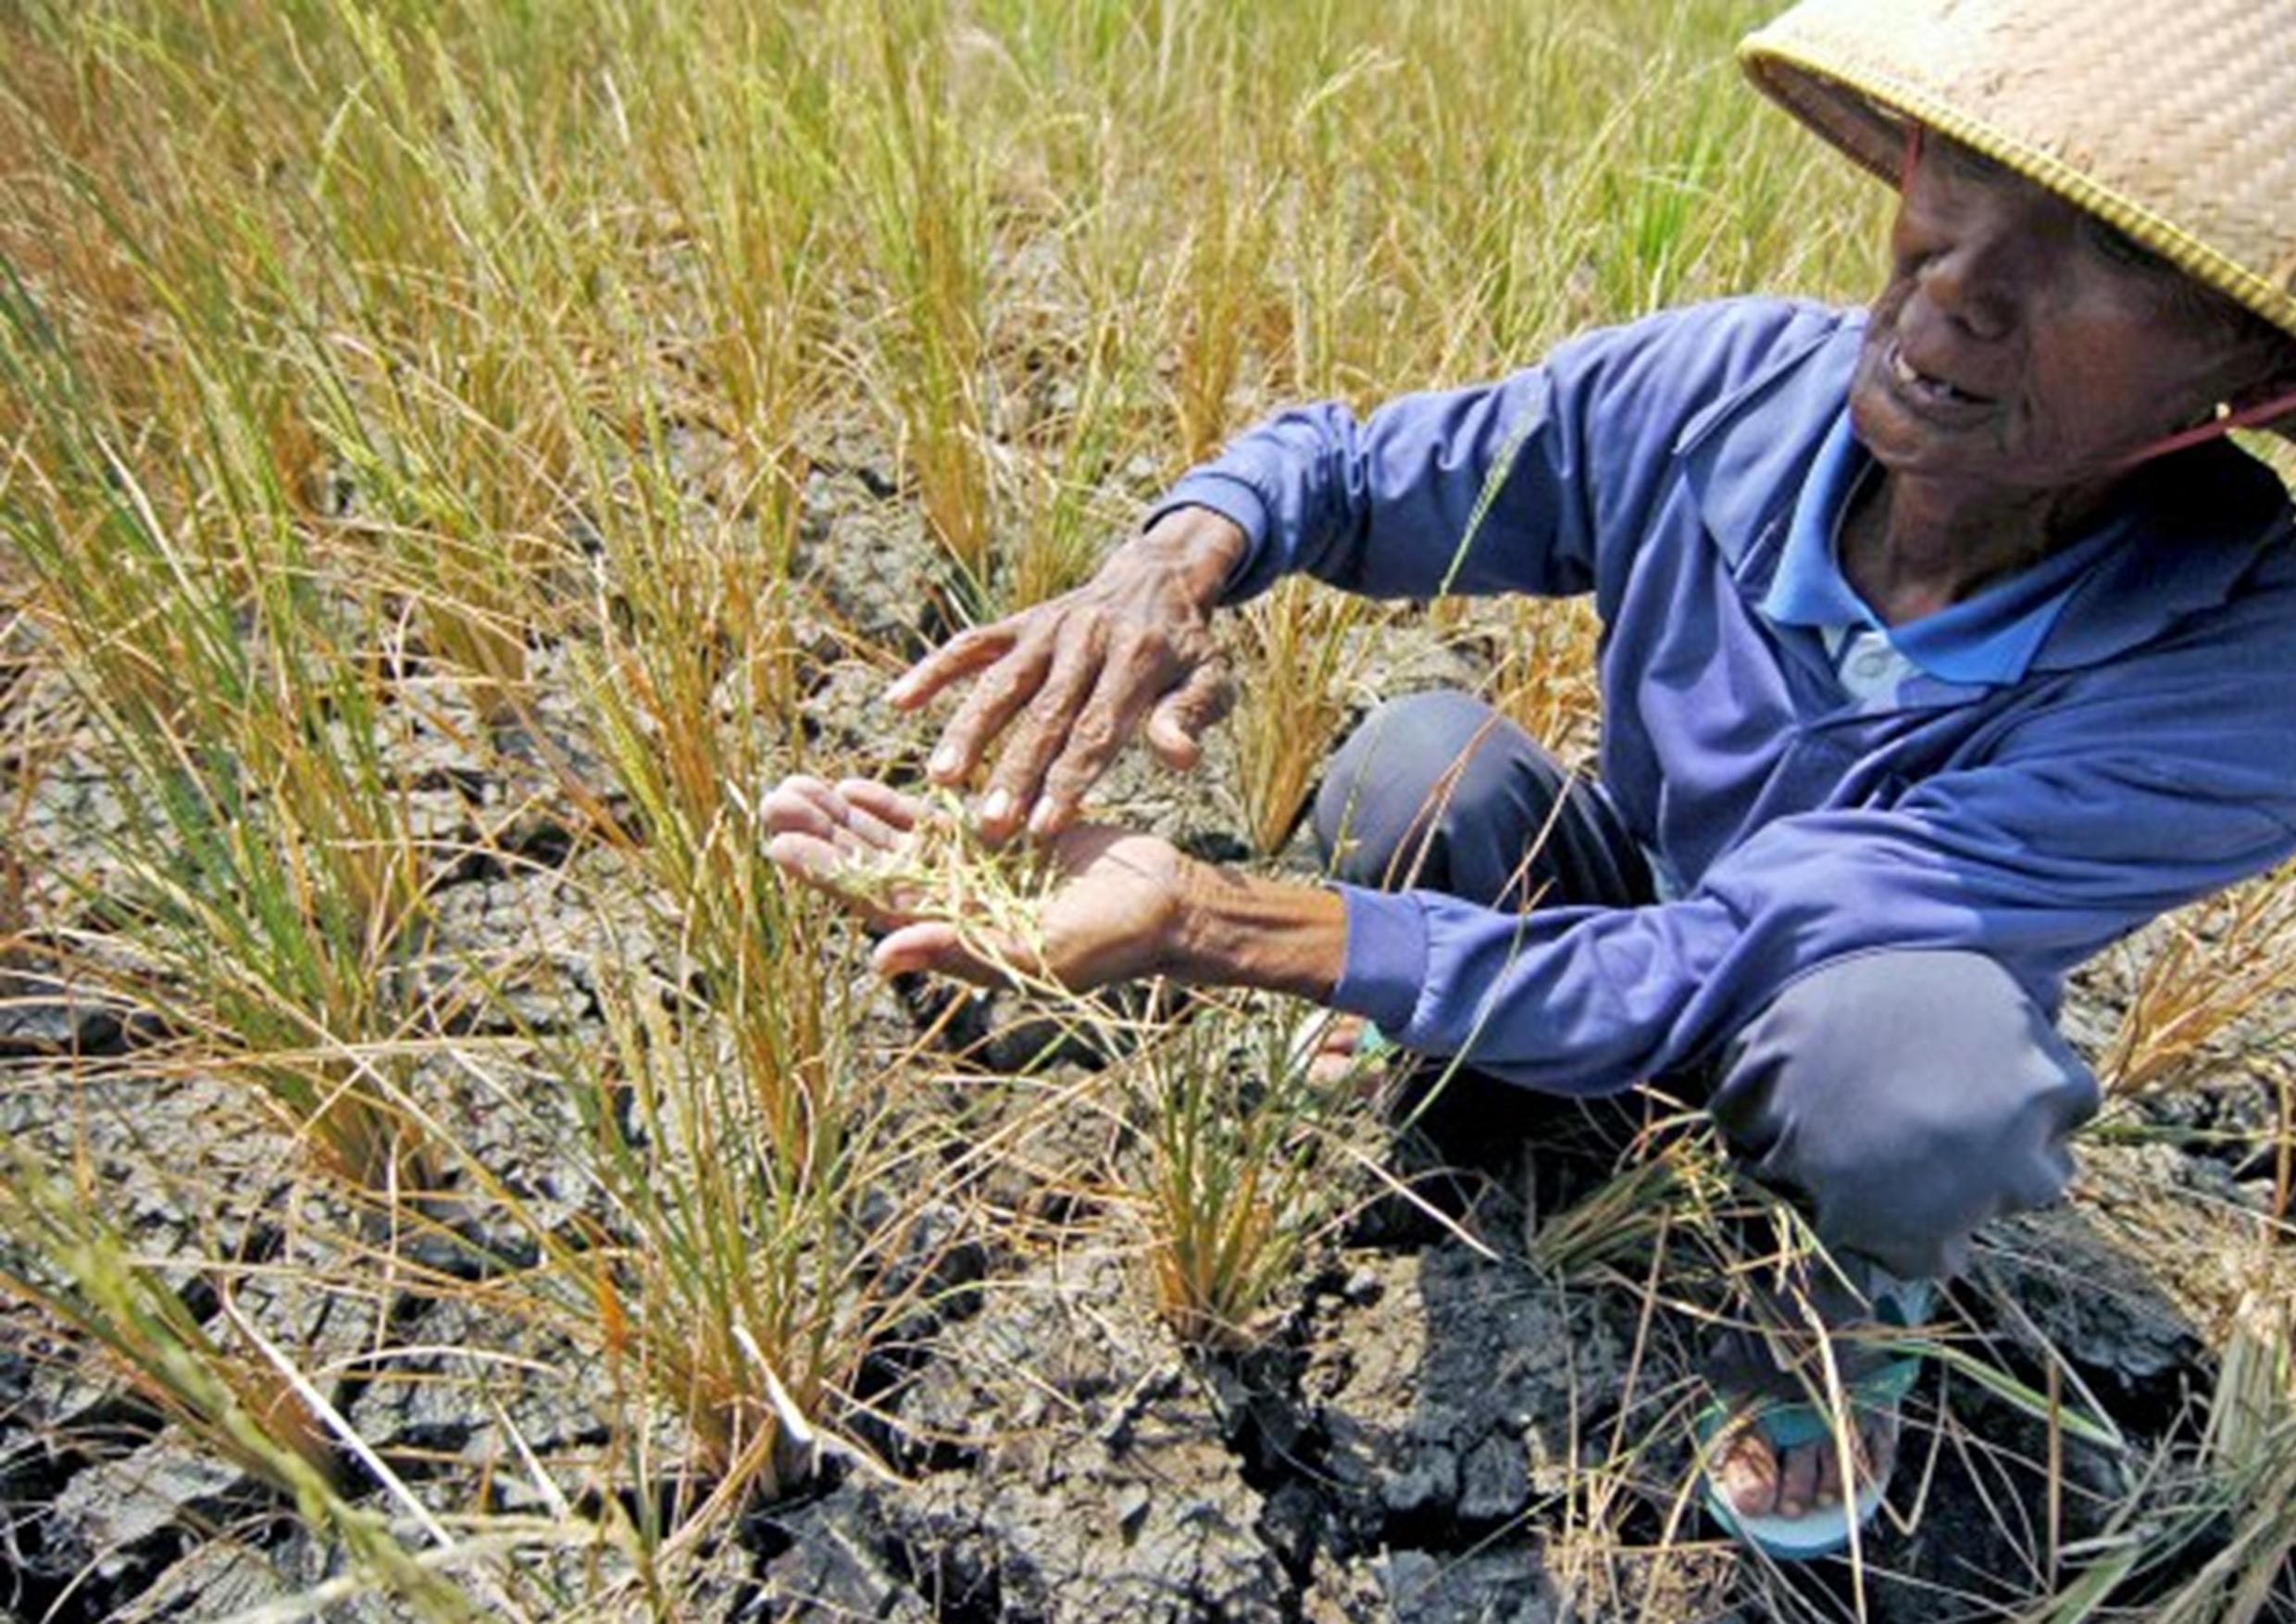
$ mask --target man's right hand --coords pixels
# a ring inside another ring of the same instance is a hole
[[[930,778],[946,786],[964,782],[1003,736],[976,808],[979,826],[992,839],[1003,839],[1025,826],[1037,836],[1054,834],[1075,820],[1087,791],[1145,719],[1147,745],[1163,762],[1184,771],[1200,758],[1202,732],[1227,714],[1233,694],[1209,625],[1221,584],[1247,544],[1242,528],[1209,508],[1182,507],[1168,514],[1114,555],[1090,581],[1067,594],[958,636],[905,672],[887,694],[903,710],[917,708],[954,683],[972,684],[927,763]]]

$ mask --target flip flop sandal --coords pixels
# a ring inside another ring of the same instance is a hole
[[[1703,1416],[1697,1427],[1706,1509],[1714,1520],[1732,1536],[1779,1561],[1802,1561],[1837,1554],[1850,1547],[1853,1530],[1869,1527],[1889,1486],[1886,1474],[1829,1506],[1813,1506],[1798,1518],[1738,1512],[1722,1494],[1712,1469],[1723,1443],[1740,1428],[1755,1428],[1780,1460],[1787,1450],[1815,1443],[1830,1450],[1839,1447],[1835,1431],[1824,1407],[1805,1400],[1748,1399],[1718,1400]],[[1890,1358],[1844,1387],[1853,1418],[1878,1413],[1895,1413],[1918,1379],[1923,1361],[1913,1355]],[[1877,1320],[1897,1328],[1908,1328],[1927,1318],[1930,1293],[1928,1281],[1905,1282],[1895,1296],[1877,1296]]]

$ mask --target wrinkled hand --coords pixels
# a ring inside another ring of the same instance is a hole
[[[1002,734],[1004,741],[977,806],[978,826],[992,839],[1004,839],[1023,826],[1043,837],[1071,825],[1088,790],[1146,718],[1146,744],[1167,765],[1185,771],[1201,757],[1200,735],[1230,707],[1231,689],[1208,624],[1219,582],[1244,545],[1243,532],[1223,517],[1202,508],[1181,508],[1114,555],[1091,582],[1060,597],[960,635],[904,674],[887,696],[898,709],[914,709],[959,681],[972,684],[927,765],[931,779],[946,786],[965,781]]]
[[[913,889],[874,896],[866,881],[872,862],[912,848],[930,811],[919,802],[870,780],[845,780],[834,785],[799,775],[786,780],[768,793],[760,808],[769,835],[768,855],[784,871],[843,902],[889,932],[877,945],[871,962],[881,975],[923,969],[992,986],[1017,976],[1051,981],[1075,992],[1160,972],[1180,909],[1182,856],[1169,843],[1154,837],[1103,826],[1075,825],[1050,840],[1047,850],[1062,879],[1040,906],[1031,928],[1020,932],[917,912],[928,900]]]

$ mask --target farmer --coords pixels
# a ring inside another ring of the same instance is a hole
[[[1042,970],[1076,987],[1155,974],[1294,993],[1370,1023],[1391,1043],[1534,1091],[1593,1096],[1656,1076],[1698,1091],[1748,1167],[1805,1200],[1832,1252],[1863,1270],[1864,1315],[1903,1318],[1990,1217],[2052,1200],[2069,1178],[2066,1135],[2096,1108],[2098,1084],[2052,1023],[2066,972],[2153,916],[2271,867],[2296,849],[2296,554],[2287,490],[2224,433],[2296,411],[2296,4],[2265,0],[1805,0],[1742,48],[1757,85],[1901,194],[1881,290],[1868,310],[1757,298],[1678,311],[1577,339],[1503,383],[1398,400],[1360,423],[1334,405],[1282,413],[1190,474],[1086,587],[949,643],[896,684],[900,707],[970,684],[927,768],[942,784],[981,781],[980,824],[1047,840],[1072,879],[1042,910]],[[1377,710],[1334,758],[1314,813],[1335,882],[1293,885],[1195,863],[1154,836],[1077,822],[1084,793],[1129,736],[1185,768],[1227,700],[1209,625],[1214,613],[1297,571],[1363,594],[1592,593],[1602,620],[1600,781],[1573,778],[1532,739],[1465,693],[1418,693]],[[1786,1555],[1838,1546],[1878,1496],[1901,1381],[1862,1387],[1851,1461],[1791,1405],[1749,1402],[1710,1451],[1710,1505],[1728,1526]],[[916,806],[882,785],[792,780],[768,797],[774,858],[822,884],[855,852],[898,841]],[[983,976],[950,924],[891,919],[878,967]]]

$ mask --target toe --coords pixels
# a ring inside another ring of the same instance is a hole
[[[1764,1516],[1773,1511],[1777,1499],[1778,1474],[1777,1456],[1767,1443],[1754,1429],[1745,1428],[1727,1445],[1716,1471],[1725,1501],[1741,1516]]]
[[[1805,1444],[1786,1450],[1782,1465],[1778,1500],[1778,1515],[1791,1518],[1804,1515],[1814,1503],[1818,1466],[1819,1446]]]
[[[1815,1504],[1821,1508],[1832,1507],[1841,1499],[1841,1452],[1829,1441],[1815,1447],[1817,1459],[1815,1491]]]

